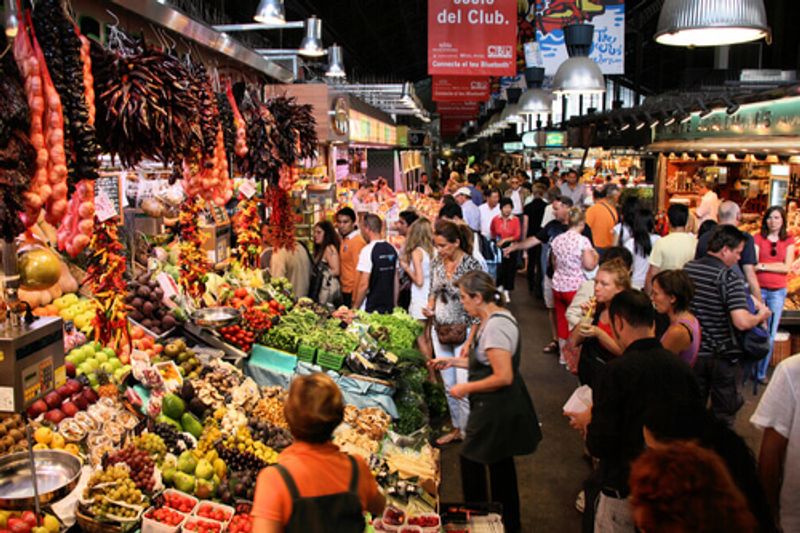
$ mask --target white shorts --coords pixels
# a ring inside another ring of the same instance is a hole
[[[550,309],[554,309],[554,300],[552,284],[552,280],[549,276],[544,276],[543,281],[543,295],[544,301],[546,308]]]

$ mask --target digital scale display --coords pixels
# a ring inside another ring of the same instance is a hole
[[[54,378],[55,378],[52,358],[48,358],[39,362],[24,369],[22,373],[22,379],[25,403],[32,401],[44,391],[50,390],[54,388]]]

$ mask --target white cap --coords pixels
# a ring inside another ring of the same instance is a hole
[[[471,198],[471,190],[467,187],[461,187],[456,191],[455,195],[464,195]]]

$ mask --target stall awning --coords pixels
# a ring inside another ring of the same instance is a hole
[[[800,136],[750,136],[730,138],[723,137],[687,140],[680,139],[657,141],[647,146],[646,150],[654,152],[701,152],[724,153],[768,153],[788,155],[800,153]]]

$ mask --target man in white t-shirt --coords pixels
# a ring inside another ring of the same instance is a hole
[[[697,238],[686,230],[689,217],[689,211],[687,206],[679,204],[671,204],[668,209],[667,215],[670,223],[670,233],[655,242],[649,257],[649,269],[647,273],[645,284],[645,292],[650,293],[652,278],[663,270],[675,270],[682,269],[684,265],[694,258],[697,245]]]
[[[383,220],[373,213],[366,213],[361,228],[361,232],[367,244],[360,252],[357,267],[357,280],[353,297],[352,308],[384,314],[391,313],[397,301],[398,289],[397,265],[398,257],[396,249],[383,238],[384,232]]]
[[[483,236],[488,239],[491,239],[491,222],[495,217],[500,215],[500,209],[499,205],[500,197],[500,193],[497,189],[492,189],[487,194],[485,202],[479,206],[480,220],[480,231]]]
[[[800,506],[798,498],[800,494],[800,357],[792,356],[780,363],[776,368],[755,412],[749,421],[764,430],[759,457],[759,475],[768,501],[773,511],[779,518],[780,526],[784,532],[800,532]]]

